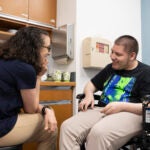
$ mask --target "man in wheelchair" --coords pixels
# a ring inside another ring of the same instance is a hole
[[[85,96],[79,104],[79,113],[75,115],[63,122],[61,126],[60,135],[60,150],[80,150],[80,146],[86,141],[86,150],[116,150],[120,148],[132,138],[142,132],[142,99],[145,95],[150,94],[150,67],[147,65],[140,62],[136,59],[138,52],[138,44],[137,40],[133,37],[129,35],[123,35],[115,40],[110,57],[111,57],[112,63],[108,65],[102,70],[85,85],[84,92]],[[93,94],[97,91],[102,91],[102,93],[99,100],[104,103],[103,107],[94,107],[94,98]]]

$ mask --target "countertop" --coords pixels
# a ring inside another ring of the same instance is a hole
[[[43,86],[75,86],[76,84],[76,82],[62,82],[48,81],[41,81],[40,85]]]

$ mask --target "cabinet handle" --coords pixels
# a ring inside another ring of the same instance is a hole
[[[3,11],[3,9],[0,5],[0,11]]]
[[[55,19],[50,19],[51,24],[52,23],[55,23]]]
[[[23,13],[21,14],[22,16],[27,18],[28,16],[28,14]]]

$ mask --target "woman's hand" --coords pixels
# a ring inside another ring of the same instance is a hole
[[[46,108],[45,111],[46,112],[44,117],[45,125],[45,130],[47,130],[49,132],[55,131],[57,128],[57,122],[54,111],[53,109]]]
[[[48,66],[44,64],[42,66],[42,71],[37,75],[41,77],[42,76],[47,72],[48,68]]]

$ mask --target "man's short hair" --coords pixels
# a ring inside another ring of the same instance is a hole
[[[124,35],[119,37],[115,40],[114,44],[116,45],[120,45],[124,46],[125,50],[129,52],[129,53],[134,52],[135,52],[137,56],[139,50],[139,46],[137,40],[132,36],[128,35]]]

